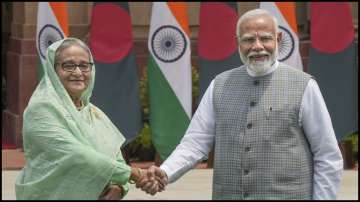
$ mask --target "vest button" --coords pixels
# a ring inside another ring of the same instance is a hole
[[[250,151],[250,147],[249,146],[245,148],[245,151],[248,152]]]
[[[256,105],[256,102],[255,101],[251,101],[250,104],[251,108],[252,107]]]
[[[247,126],[248,129],[252,128],[252,123],[248,123]]]
[[[244,175],[248,175],[249,171],[250,170],[244,170]]]
[[[255,84],[253,85],[258,85],[259,83],[258,79],[257,81],[256,79],[253,83]]]
[[[249,197],[249,193],[247,192],[246,191],[243,195],[244,199],[245,198]]]

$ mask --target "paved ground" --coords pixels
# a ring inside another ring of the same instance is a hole
[[[126,197],[123,199],[128,200],[191,200],[189,199],[198,200],[207,200],[211,199],[212,177],[213,169],[195,169],[190,171],[177,181],[175,183],[168,185],[165,191],[152,196],[145,193],[131,185],[130,190]],[[339,200],[358,200],[358,170],[345,170],[338,197]],[[19,172],[20,171],[8,170],[2,170],[2,200],[15,200],[14,185],[14,181]]]

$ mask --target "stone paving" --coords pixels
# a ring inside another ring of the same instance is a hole
[[[138,189],[133,185],[130,185],[130,189],[129,193],[125,196],[124,200],[211,200],[212,178],[213,169],[193,169],[187,173],[181,178],[177,181],[167,186],[165,191],[157,194],[153,196],[149,195],[142,191]],[[358,170],[344,170],[343,178],[337,200],[358,200]],[[2,170],[2,200],[15,200],[14,183],[15,179],[19,172],[18,170]]]

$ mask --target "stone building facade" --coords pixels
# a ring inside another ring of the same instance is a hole
[[[15,144],[17,148],[21,148],[22,144],[21,132],[22,122],[22,114],[32,93],[37,85],[37,64],[38,60],[35,43],[37,14],[37,2],[2,2],[1,6],[2,28],[2,87],[3,91],[2,118],[2,139]],[[132,25],[135,51],[137,59],[137,64],[141,75],[146,65],[148,56],[147,43],[151,11],[151,2],[130,2],[129,5],[132,21]],[[79,38],[84,40],[88,40],[93,2],[69,2],[68,7],[70,36]],[[297,2],[296,6],[299,36],[300,40],[300,50],[302,57],[305,71],[307,62],[309,46],[309,5],[305,2]],[[199,16],[200,2],[189,2],[188,7],[190,29],[191,33],[192,59],[192,64],[196,69],[197,65],[197,40],[199,25]],[[251,9],[258,8],[259,2],[238,2],[238,16]],[[351,2],[351,9],[353,17],[354,28],[356,32],[356,40],[357,42],[358,12],[358,2]]]

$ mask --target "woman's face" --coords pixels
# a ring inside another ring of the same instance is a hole
[[[92,63],[91,65],[88,52],[79,46],[73,45],[61,51],[57,60],[55,64],[55,70],[59,77],[63,85],[69,94],[73,98],[80,98],[81,94],[85,91],[89,84],[91,77],[91,73]]]

